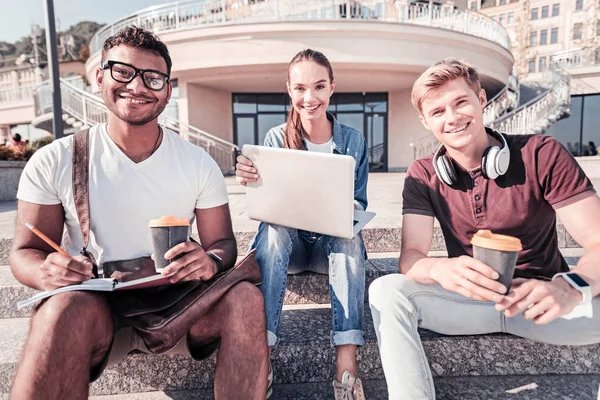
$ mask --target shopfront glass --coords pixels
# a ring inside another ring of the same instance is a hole
[[[369,166],[370,172],[382,172],[387,171],[387,122],[388,104],[387,93],[335,93],[331,98],[328,109],[342,124],[352,127],[364,135],[368,145]],[[232,95],[233,107],[234,139],[236,144],[241,147],[245,144],[263,144],[267,131],[271,128],[285,122],[289,107],[289,97],[285,94],[276,93],[256,94],[241,93]]]

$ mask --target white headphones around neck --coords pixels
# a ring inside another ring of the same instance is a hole
[[[483,154],[481,164],[482,174],[485,179],[495,179],[507,172],[510,161],[510,152],[506,140],[503,135],[495,131],[486,129],[487,133],[493,136],[502,142],[502,147],[494,146],[487,147]],[[446,150],[443,144],[435,152],[433,158],[433,165],[438,178],[447,185],[451,186],[457,182],[458,178],[451,161],[446,155]]]

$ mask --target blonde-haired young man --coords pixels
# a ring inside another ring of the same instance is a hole
[[[417,329],[419,327],[449,335],[466,335],[504,332],[539,341],[556,344],[582,345],[600,342],[600,199],[577,162],[563,146],[551,137],[540,135],[505,135],[484,127],[482,111],[486,101],[476,70],[466,63],[447,58],[425,71],[413,86],[412,102],[419,112],[421,122],[443,144],[435,154],[415,161],[408,169],[403,194],[402,244],[399,264],[400,272],[377,279],[369,288],[370,303],[390,399],[435,399],[435,392],[432,377]],[[519,238],[523,242],[510,292],[496,280],[499,276],[493,269],[472,257],[471,237],[479,228]],[[556,226],[557,215],[567,230],[587,251],[568,276],[569,268],[559,251]],[[448,252],[448,258],[427,257],[433,239],[434,217],[439,220]]]

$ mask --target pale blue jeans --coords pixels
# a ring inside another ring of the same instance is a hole
[[[267,343],[270,347],[277,345],[281,313],[285,297],[288,273],[293,274],[305,271],[310,271],[329,275],[329,282],[332,316],[331,342],[333,346],[349,344],[364,346],[363,317],[364,313],[365,269],[365,254],[364,245],[360,234],[351,239],[346,239],[322,235],[271,224],[261,223],[251,247],[256,249],[256,255],[262,277],[260,288],[264,296],[267,325]]]
[[[423,348],[417,328],[423,328],[443,334],[452,335],[472,335],[503,332],[546,343],[561,345],[580,345],[600,343],[600,296],[593,299],[593,318],[578,318],[570,320],[559,318],[545,325],[537,325],[531,320],[527,320],[520,314],[511,318],[506,318],[503,312],[496,311],[494,303],[472,300],[456,293],[445,290],[439,285],[426,285],[418,283],[405,275],[391,274],[377,279],[369,286],[369,301],[390,400],[410,399],[415,400],[435,400],[435,391],[431,372]]]

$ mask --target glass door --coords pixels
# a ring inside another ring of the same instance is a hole
[[[257,140],[257,126],[256,115],[249,115],[243,116],[237,115],[239,116],[235,116],[234,135],[235,143],[239,146],[240,150],[244,144],[256,144]]]
[[[384,115],[367,113],[365,121],[366,125],[364,130],[368,145],[369,163],[369,170],[372,172],[385,172],[387,169],[387,151],[385,142],[386,124],[386,119]]]

